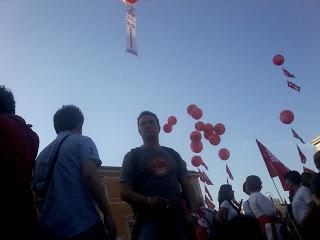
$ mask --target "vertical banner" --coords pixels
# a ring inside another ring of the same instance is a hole
[[[127,7],[126,18],[127,36],[127,47],[126,51],[134,55],[138,56],[137,52],[136,39],[136,14],[134,4],[130,4],[129,2],[126,3]]]

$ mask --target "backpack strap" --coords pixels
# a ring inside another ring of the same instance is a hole
[[[54,155],[45,183],[42,189],[41,190],[41,195],[43,196],[39,196],[39,192],[38,194],[39,189],[36,189],[36,201],[38,209],[41,210],[42,207],[46,199],[49,186],[53,177],[53,175],[56,163],[57,162],[60,149],[63,143],[71,134],[68,134],[64,136],[60,142],[54,154]],[[34,172],[35,174],[35,171]]]

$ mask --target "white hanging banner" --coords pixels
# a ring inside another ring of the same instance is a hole
[[[126,20],[127,30],[127,49],[126,51],[134,55],[138,56],[137,52],[136,37],[136,14],[134,4],[131,4],[127,2],[126,4],[127,6]]]

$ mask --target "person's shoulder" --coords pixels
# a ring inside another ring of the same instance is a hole
[[[162,148],[163,149],[171,154],[176,155],[174,156],[179,156],[180,158],[180,154],[174,149],[166,146],[161,146]]]
[[[22,117],[17,115],[11,114],[2,113],[1,115],[0,113],[0,120],[1,126],[11,126],[11,128],[16,125],[16,126],[23,125],[27,126],[25,121]]]
[[[72,140],[77,142],[81,144],[95,144],[91,137],[79,134],[72,133],[71,132],[70,137]]]
[[[161,148],[167,150],[167,151],[171,151],[177,153],[179,153],[177,151],[170,147],[165,146],[161,146]]]
[[[124,159],[129,159],[137,157],[143,150],[143,147],[136,147],[131,149],[125,154]]]
[[[301,186],[299,189],[299,193],[302,194],[311,194],[311,192],[310,188],[309,188],[305,186]]]
[[[221,207],[228,208],[231,206],[228,200],[225,200],[221,203]]]
[[[254,192],[252,193],[251,193],[248,200],[251,200],[256,199],[264,196],[259,192]]]

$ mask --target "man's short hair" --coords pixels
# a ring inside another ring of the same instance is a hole
[[[154,116],[156,120],[159,127],[160,127],[159,119],[158,119],[157,115],[152,112],[148,111],[144,111],[140,113],[137,119],[137,123],[139,128],[139,120],[143,117],[149,115],[153,116],[153,118]]]
[[[251,175],[246,178],[246,185],[247,189],[249,192],[253,192],[260,191],[262,186],[262,182],[260,178],[258,176],[254,175]]]
[[[67,130],[71,131],[75,129],[83,124],[84,120],[83,114],[79,108],[73,105],[65,105],[57,111],[54,115],[53,122],[54,120],[54,127],[57,134],[58,134],[63,131],[67,131]]]
[[[315,194],[319,199],[320,195],[320,173],[316,173],[318,174],[315,174],[311,180],[311,188],[310,188],[312,193]]]
[[[313,157],[315,165],[318,167],[319,164],[320,166],[320,151],[317,151],[314,155]]]
[[[301,174],[301,184],[306,187],[310,188],[311,182],[312,177],[313,179],[314,173],[310,172],[304,172],[302,173]]]
[[[4,86],[1,86],[0,84],[0,113],[15,114],[15,102],[14,97],[11,91]]]
[[[299,172],[297,171],[291,171],[287,172],[284,176],[285,180],[286,180],[294,184],[299,185],[300,185],[301,181],[301,176]]]
[[[243,184],[243,192],[247,194],[249,194],[247,183],[246,180]]]

